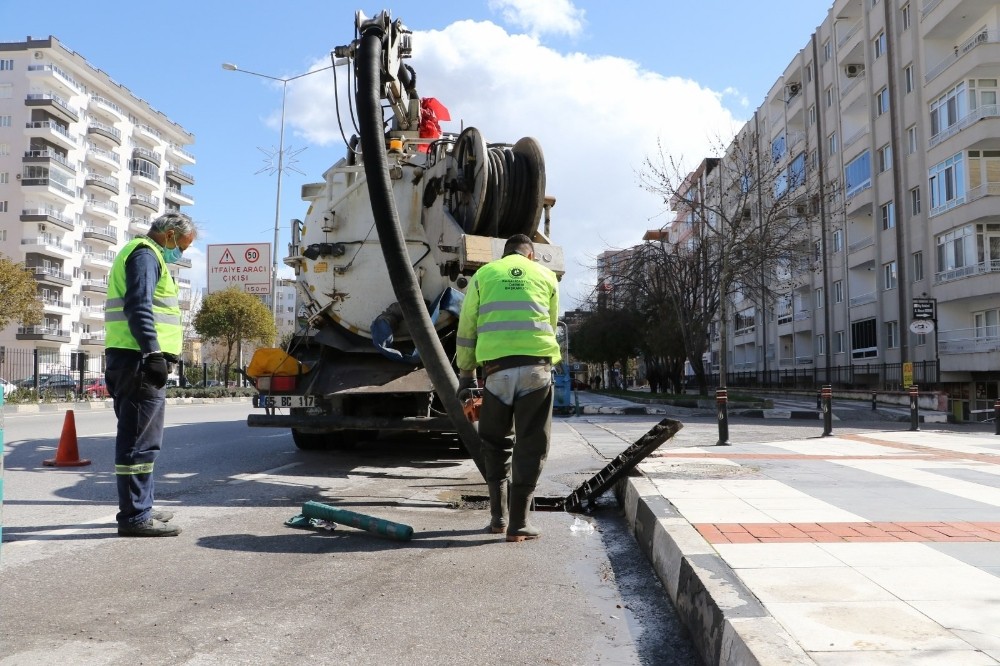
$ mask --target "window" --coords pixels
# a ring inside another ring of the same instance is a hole
[[[773,162],[777,164],[785,154],[786,148],[786,142],[785,135],[781,134],[773,139],[771,143],[771,153]]]
[[[858,321],[851,323],[851,340],[852,358],[869,358],[878,356],[877,345],[877,330],[875,317],[874,318]]]
[[[8,156],[10,153],[10,148],[9,144],[5,143],[0,143],[0,156]]]
[[[913,282],[921,281],[924,277],[923,256],[922,251],[917,251],[912,254],[912,266]]]
[[[913,125],[906,129],[907,137],[907,146],[908,154],[915,154],[917,151],[917,132],[916,125]]]
[[[834,231],[832,236],[833,240],[833,252],[842,252],[844,245],[844,239],[843,230],[839,229]]]
[[[817,355],[822,356],[826,354],[825,336],[821,334],[816,336],[816,347]]]
[[[0,127],[11,127],[12,119],[12,115],[0,115]]]
[[[830,40],[826,40],[823,45],[823,62],[826,62],[830,60],[832,56],[832,46]]]
[[[0,172],[0,185],[4,185],[9,184],[9,176],[10,176],[9,172]]]
[[[837,280],[832,283],[834,298],[834,303],[843,303],[844,297],[843,280]]]
[[[13,90],[13,84],[7,83],[0,83],[0,99],[8,99],[12,98]]]
[[[808,124],[811,126],[815,124],[816,120],[816,110],[815,105],[810,105],[808,108]]]
[[[966,114],[967,97],[965,83],[961,82],[933,101],[930,105],[930,134],[933,138],[943,131],[949,128],[963,118]]]
[[[828,151],[830,155],[836,154],[838,149],[838,144],[837,135],[835,131],[829,135],[828,140]]]
[[[825,307],[825,297],[824,290],[822,287],[815,290],[815,309],[819,310]]]
[[[875,97],[876,109],[876,115],[880,116],[888,112],[889,108],[889,94],[887,88],[884,87],[877,92]]]
[[[913,65],[911,64],[904,67],[904,89],[906,94],[912,93],[913,89]]]
[[[806,82],[812,82],[813,78],[813,68],[811,62],[806,65],[805,71],[806,75]]]
[[[809,164],[810,168],[814,170],[818,168],[818,149],[813,149],[810,153]]]
[[[898,321],[890,321],[885,323],[886,343],[886,347],[890,349],[898,348],[899,344],[899,336]]]
[[[900,9],[901,17],[902,28],[904,31],[909,29],[911,25],[911,12],[910,5],[911,4],[907,3]]]
[[[974,313],[975,334],[976,340],[982,340],[987,339],[996,340],[1000,329],[997,324],[1000,324],[1000,311],[994,309]]]
[[[825,93],[826,106],[829,108],[833,106],[833,98],[834,100],[833,89],[831,85],[830,87],[826,88]]]
[[[871,160],[869,151],[865,151],[845,166],[845,193],[847,197],[850,197],[871,185]]]
[[[0,213],[6,213],[8,212],[9,204],[7,200],[0,200]]]
[[[969,92],[970,110],[975,110],[981,107],[996,107],[998,99],[998,79],[980,79],[969,81]],[[984,110],[987,114],[993,110],[989,108]]]
[[[910,212],[911,216],[917,216],[921,211],[921,203],[920,190],[919,186],[913,188],[909,191],[910,197]]]
[[[835,331],[834,349],[834,353],[843,353],[845,348],[844,345],[844,331]]]
[[[0,71],[14,70],[14,59],[0,59]]]
[[[889,170],[892,165],[892,150],[890,144],[886,144],[878,149],[878,172],[881,173]]]
[[[937,252],[937,269],[939,273],[954,272],[960,275],[965,275],[968,267],[975,267],[976,261],[976,251],[974,237],[974,229],[970,224],[940,235],[936,238]]]
[[[805,152],[800,152],[792,161],[789,167],[788,176],[789,185],[792,190],[805,185]]]
[[[813,252],[814,256],[814,260],[819,261],[822,257],[822,242],[819,240],[814,241],[814,248]]]
[[[886,290],[891,290],[897,288],[897,265],[894,260],[883,265],[883,288]]]
[[[879,58],[886,52],[886,36],[884,31],[880,31],[873,40],[873,48],[874,60]]]
[[[965,183],[963,157],[962,153],[959,153],[929,168],[930,215],[934,215],[964,202],[964,193]]]
[[[895,221],[894,202],[890,201],[880,206],[880,217],[883,230],[887,230],[895,227]]]

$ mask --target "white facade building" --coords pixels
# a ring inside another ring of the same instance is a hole
[[[0,44],[0,253],[25,264],[34,272],[44,311],[43,323],[32,327],[12,326],[0,332],[0,346],[6,346],[10,363],[12,350],[38,350],[43,372],[63,369],[71,351],[85,351],[99,363],[104,343],[104,312],[108,274],[117,251],[132,237],[147,232],[151,221],[162,213],[195,203],[185,188],[194,184],[194,178],[185,170],[196,162],[187,149],[195,137],[54,38],[32,39],[22,42]],[[182,308],[190,308],[191,282],[179,272],[191,264],[188,259],[170,268],[180,287]]]

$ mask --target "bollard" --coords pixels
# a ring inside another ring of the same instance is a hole
[[[724,387],[716,390],[717,409],[719,425],[719,439],[717,443],[718,446],[726,446],[730,445],[729,439],[728,412],[727,404],[728,402],[727,391]]]
[[[871,407],[872,411],[876,411],[877,399],[877,392],[872,390],[871,395]]]
[[[816,410],[822,409],[822,399],[823,393],[822,389],[816,391]]]
[[[824,385],[821,390],[821,393],[823,405],[823,416],[824,424],[822,436],[830,436],[832,433],[832,385]]]
[[[994,409],[995,435],[1000,435],[1000,398],[995,402]],[[0,443],[2,443],[2,438],[0,438]],[[0,430],[0,434],[2,434],[2,430]],[[2,465],[0,465],[0,469],[2,469]]]
[[[919,430],[919,407],[918,398],[919,394],[917,385],[912,385],[909,387],[910,407],[910,430],[915,431]]]

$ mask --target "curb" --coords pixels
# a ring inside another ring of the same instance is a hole
[[[769,613],[726,563],[669,501],[660,495],[651,481],[642,477],[627,477],[615,485],[615,494],[624,510],[627,523],[640,549],[652,565],[704,662],[709,665],[756,666],[779,664],[794,666],[816,666],[814,662]]]
[[[0,413],[23,413],[27,414],[42,413],[56,413],[70,410],[81,411],[113,409],[113,400],[102,400],[84,401],[78,402],[17,404],[5,403]],[[229,403],[250,403],[253,397],[245,396],[235,396],[233,397],[207,398],[166,398],[166,405],[179,405]]]

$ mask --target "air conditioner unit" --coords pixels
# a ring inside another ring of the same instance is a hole
[[[45,232],[47,229],[46,225],[44,224],[38,224],[38,231],[43,232]]]
[[[800,92],[801,88],[801,84],[797,82],[794,82],[787,85],[789,97],[795,96]]]
[[[806,205],[796,205],[795,209],[796,215],[800,216],[804,216],[808,213]]]
[[[865,67],[863,64],[849,64],[845,66],[845,72],[847,77],[852,78],[859,76],[864,73]]]
[[[34,59],[39,60],[43,59],[44,55],[45,54],[41,51],[35,51],[33,55]]]

